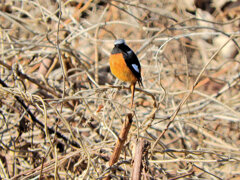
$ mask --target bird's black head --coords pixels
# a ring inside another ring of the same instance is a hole
[[[124,52],[131,51],[131,50],[126,43],[124,39],[117,39],[117,41],[116,39],[114,43],[115,47],[114,49],[117,49],[118,52],[120,49],[120,52]]]
[[[116,41],[115,39],[114,45],[117,47],[121,46],[126,45],[126,44],[124,39],[117,39]]]

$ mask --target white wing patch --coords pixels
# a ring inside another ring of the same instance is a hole
[[[139,73],[139,68],[136,64],[132,64],[132,68],[133,67],[135,71]]]
[[[132,56],[132,51],[130,50],[131,51],[127,51],[127,54],[130,56]]]

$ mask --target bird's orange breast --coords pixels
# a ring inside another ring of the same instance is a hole
[[[112,74],[118,78],[119,79],[126,82],[136,83],[137,79],[133,73],[129,68],[126,63],[122,54],[120,53],[116,53],[118,54],[111,54],[110,57],[110,67]]]

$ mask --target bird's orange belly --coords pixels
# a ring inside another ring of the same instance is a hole
[[[112,54],[110,57],[110,67],[112,74],[118,78],[119,79],[126,82],[136,83],[137,79],[133,73],[128,67],[126,63],[122,54],[120,53],[116,54]]]

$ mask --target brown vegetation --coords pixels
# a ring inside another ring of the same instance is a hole
[[[0,2],[0,114],[0,179],[27,179],[31,178],[48,179],[111,179],[128,179],[132,177],[138,179],[229,179],[240,178],[240,64],[239,47],[240,7],[239,2],[225,1],[195,1],[152,0],[148,1],[138,0],[134,1],[112,0],[46,1],[42,0],[22,1],[6,0]],[[122,83],[114,78],[109,69],[108,58],[116,38],[124,38],[129,45],[137,54],[142,66],[143,89],[136,88],[134,108],[129,108],[131,97],[128,84]]]

